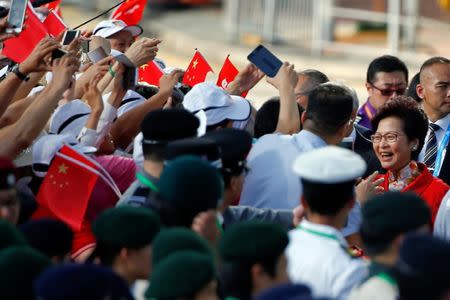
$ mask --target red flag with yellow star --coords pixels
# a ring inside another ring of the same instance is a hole
[[[210,66],[201,53],[197,49],[184,75],[182,83],[192,87],[199,83],[201,83],[205,81],[206,76],[208,72],[214,72]]]
[[[90,197],[98,178],[100,174],[96,169],[94,164],[90,163],[89,159],[79,159],[84,156],[67,146],[63,146],[63,148],[56,154],[42,183],[36,198],[38,203],[42,206],[46,208],[60,220],[66,223],[74,230],[80,230],[82,226],[83,221]]]
[[[139,79],[140,82],[145,82],[151,85],[154,85],[159,87],[159,81],[160,79],[164,74],[160,67],[159,68],[158,64],[153,61],[149,61],[148,63],[142,66],[138,69]]]

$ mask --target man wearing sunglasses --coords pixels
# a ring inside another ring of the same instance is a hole
[[[404,62],[395,56],[385,55],[373,60],[369,65],[367,72],[366,87],[369,96],[366,102],[358,109],[357,123],[370,129],[372,129],[371,120],[379,109],[382,107],[387,100],[396,96],[404,94],[408,83],[408,70]]]

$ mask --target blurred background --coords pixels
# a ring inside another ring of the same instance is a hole
[[[398,56],[407,63],[412,77],[426,58],[437,55],[446,56],[450,53],[450,0],[148,0],[144,17],[140,25],[144,28],[144,35],[163,39],[158,56],[165,61],[167,65],[186,68],[196,48],[200,50],[216,72],[212,77],[216,76],[225,58],[229,54],[232,62],[240,69],[248,62],[246,58],[253,48],[262,43],[270,49],[282,60],[294,63],[297,70],[312,68],[321,70],[331,78],[345,83],[355,88],[361,101],[365,101],[366,93],[364,86],[367,66],[372,59],[383,54],[390,54]],[[61,11],[65,22],[73,27],[119,2],[108,0],[62,0]],[[251,91],[248,97],[254,100],[256,106],[274,95],[274,90],[264,82]],[[85,26],[91,30],[100,19]]]

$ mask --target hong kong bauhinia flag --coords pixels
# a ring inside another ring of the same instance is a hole
[[[205,81],[208,72],[213,72],[211,67],[200,52],[197,49],[184,75],[182,83],[192,87],[199,83],[201,83]]]
[[[116,20],[120,20],[124,21],[128,25],[135,25],[139,24],[143,16],[144,11],[147,4],[147,0],[128,0],[120,5],[114,12],[111,17],[111,19]]]
[[[239,71],[238,70],[230,60],[228,55],[226,58],[219,74],[219,76],[216,84],[220,87],[224,89],[226,89],[229,84],[230,83],[234,80],[239,73]],[[245,91],[240,95],[245,98],[249,91]]]

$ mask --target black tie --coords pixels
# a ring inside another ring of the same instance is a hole
[[[426,149],[424,158],[424,162],[430,169],[434,169],[435,167],[435,162],[437,155],[437,140],[435,132],[441,128],[436,124],[430,123],[429,126],[429,134],[426,145]]]

